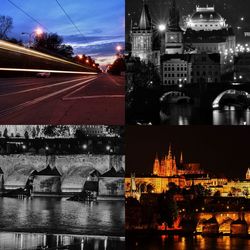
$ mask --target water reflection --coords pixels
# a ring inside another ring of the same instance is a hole
[[[4,249],[5,250],[13,250],[17,249],[19,250],[23,249],[28,250],[53,248],[57,247],[61,249],[92,250],[109,250],[118,249],[122,250],[125,249],[125,242],[124,238],[114,237],[96,237],[64,235],[50,235],[42,234],[20,233],[0,233],[0,250]]]
[[[139,237],[133,236],[127,236],[126,239],[127,249],[148,250],[164,250],[162,249],[185,250],[201,249],[206,250],[229,250],[233,249],[238,250],[238,249],[245,250],[250,249],[250,239],[236,238],[230,238],[229,236],[225,236],[216,238],[206,238],[200,235],[187,237],[181,236],[172,236],[165,235],[165,236],[153,237],[143,236]]]
[[[57,234],[58,233],[97,235],[110,235],[119,236],[124,235],[124,223],[125,219],[124,202],[120,201],[113,202],[111,201],[104,201],[89,203],[83,203],[53,198],[38,198],[19,200],[21,199],[7,198],[0,198],[0,230],[5,231],[10,231],[33,232]]]
[[[169,104],[167,109],[161,110],[160,115],[161,122],[165,124],[172,125],[196,125],[201,124],[201,125],[205,124],[210,125],[250,125],[250,113],[249,109],[245,110],[238,110],[232,107],[226,107],[222,110],[200,110],[196,108],[191,104]]]

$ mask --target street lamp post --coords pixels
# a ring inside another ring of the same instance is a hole
[[[31,47],[32,39],[33,34],[35,36],[33,37],[40,36],[43,34],[43,30],[41,28],[37,28],[37,29],[30,33],[26,32],[23,32],[20,34],[24,35],[28,35],[29,37],[29,49]]]

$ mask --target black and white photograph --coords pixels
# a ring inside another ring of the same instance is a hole
[[[124,186],[125,167],[124,144],[124,127],[119,126],[89,125],[0,125],[0,249],[12,250],[17,249],[75,249],[84,250],[93,249],[98,250],[125,249],[125,233],[124,229],[125,219]]]
[[[189,0],[185,1],[177,0],[126,0],[126,41],[127,59],[126,118],[127,124],[149,125],[153,124],[178,125],[250,125],[249,111],[250,101],[250,87],[249,83],[250,77],[250,28],[249,1],[239,0]]]

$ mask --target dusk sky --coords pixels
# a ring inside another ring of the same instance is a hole
[[[6,15],[13,18],[13,28],[9,36],[24,40],[28,39],[27,35],[21,35],[22,32],[26,32],[30,33],[38,27],[44,28],[46,32],[52,32],[64,37],[64,43],[72,45],[76,54],[83,53],[91,56],[96,59],[100,63],[104,64],[108,62],[113,62],[115,54],[115,49],[118,44],[124,45],[124,31],[125,27],[124,14],[125,8],[124,0],[110,0],[106,1],[100,0],[58,0],[67,13],[79,29],[86,39],[82,37],[64,13],[55,0],[42,0],[38,1],[30,0],[1,0],[0,15]],[[14,3],[39,22],[42,26],[34,21],[13,5],[10,2]]]
[[[179,159],[181,150],[183,152],[184,162],[201,163],[201,167],[206,170],[215,174],[218,173],[230,178],[243,178],[250,164],[250,128],[246,127],[226,126],[228,127],[218,126],[188,126],[184,127],[178,126],[149,126],[145,127],[139,126],[129,126],[126,130],[126,175],[130,175],[131,172],[135,172],[138,175],[144,173],[152,173],[153,164],[156,153],[161,156],[168,153],[169,142],[172,144],[173,154]]]

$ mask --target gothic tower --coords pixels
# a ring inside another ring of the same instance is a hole
[[[132,56],[134,57],[138,57],[147,64],[150,61],[152,53],[153,45],[153,31],[151,19],[149,10],[148,6],[145,2],[145,0],[143,0],[143,5],[139,23],[137,26],[132,27],[131,34],[132,52]]]
[[[153,175],[155,175],[159,176],[160,174],[160,164],[157,153],[156,155],[153,167]]]
[[[183,52],[183,32],[180,27],[179,24],[179,12],[176,7],[176,3],[175,0],[172,0],[171,7],[169,13],[169,19],[167,28],[165,36],[165,53],[168,54],[182,54]]]
[[[246,173],[246,180],[250,180],[250,169],[249,167]]]
[[[165,158],[165,164],[166,172],[165,176],[172,176],[177,174],[177,169],[175,157],[172,155],[172,151],[171,144],[169,146],[168,154]]]

